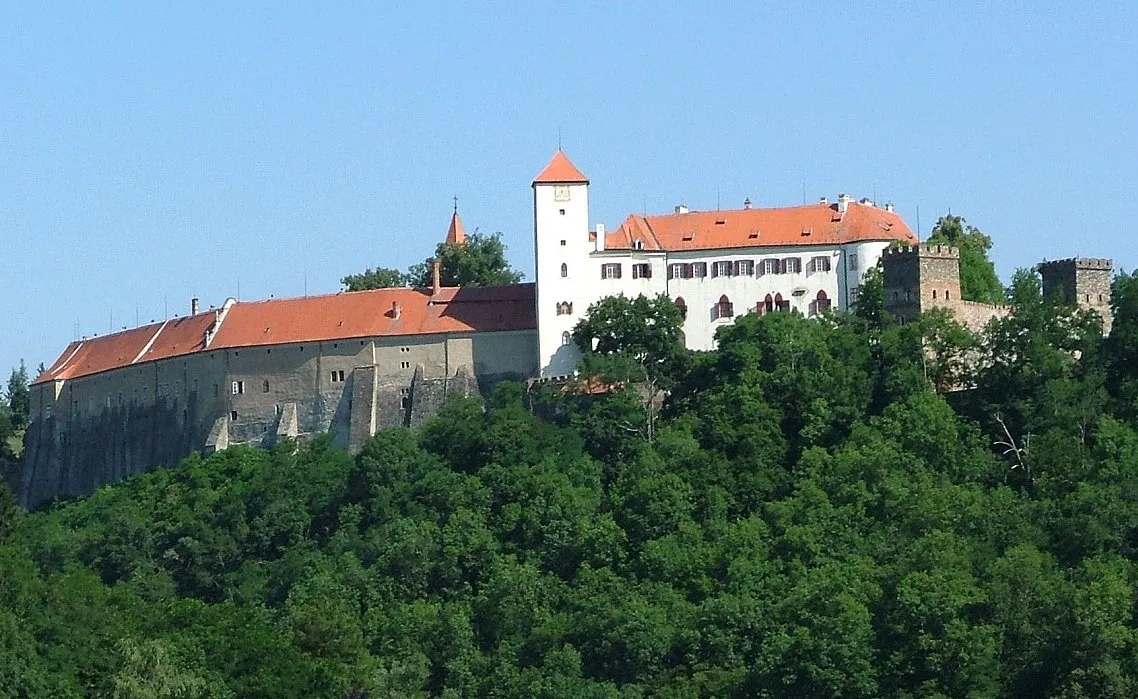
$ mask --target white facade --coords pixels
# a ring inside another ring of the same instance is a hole
[[[604,248],[604,225],[598,225],[594,240],[589,239],[588,182],[569,184],[534,182],[537,315],[542,377],[573,373],[580,355],[568,336],[592,303],[607,296],[665,295],[686,310],[683,331],[687,348],[706,351],[715,348],[715,331],[744,313],[789,310],[806,315],[850,307],[865,273],[875,266],[889,243],[888,239],[827,244],[751,246],[677,251]],[[873,206],[864,202],[849,206]]]
[[[600,297],[599,268],[595,268],[590,258],[594,245],[589,239],[588,182],[559,183],[533,182],[534,204],[536,297],[541,376],[569,374],[575,369],[580,354],[568,337],[587,306]]]

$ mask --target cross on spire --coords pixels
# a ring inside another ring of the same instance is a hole
[[[453,202],[453,213],[457,214],[457,209],[458,199],[457,195],[452,198]]]

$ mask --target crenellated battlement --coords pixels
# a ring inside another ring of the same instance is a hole
[[[892,257],[898,259],[918,257],[936,259],[959,259],[959,250],[952,246],[922,244],[918,246],[904,246],[887,248],[883,254],[886,259]]]
[[[1112,259],[1106,258],[1079,258],[1068,258],[1057,260],[1045,260],[1037,265],[1037,270],[1041,272],[1057,269],[1070,267],[1077,270],[1098,271],[1112,271],[1113,267],[1113,263]]]

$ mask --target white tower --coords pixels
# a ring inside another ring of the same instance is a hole
[[[590,273],[589,254],[594,248],[589,236],[588,178],[577,169],[559,148],[549,163],[533,181],[534,205],[536,296],[541,376],[554,376],[573,373],[580,354],[568,337],[593,299],[595,281]]]

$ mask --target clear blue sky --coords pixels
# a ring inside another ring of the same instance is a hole
[[[747,195],[758,205],[787,205],[843,191],[890,201],[922,235],[950,208],[995,238],[994,258],[1003,277],[1044,257],[1111,256],[1126,270],[1138,265],[1134,210],[1138,202],[1138,2],[811,3],[810,10],[755,9],[756,3],[269,3],[237,9],[241,3],[0,3],[0,372],[19,362],[50,364],[72,337],[188,311],[190,296],[199,295],[205,308],[237,293],[249,299],[337,289],[340,276],[374,265],[402,267],[427,257],[445,233],[454,194],[468,230],[502,231],[514,263],[532,277],[531,181],[561,140],[567,153],[592,180],[592,219],[614,227],[631,211],[665,212],[681,201],[695,208],[738,207]]]

